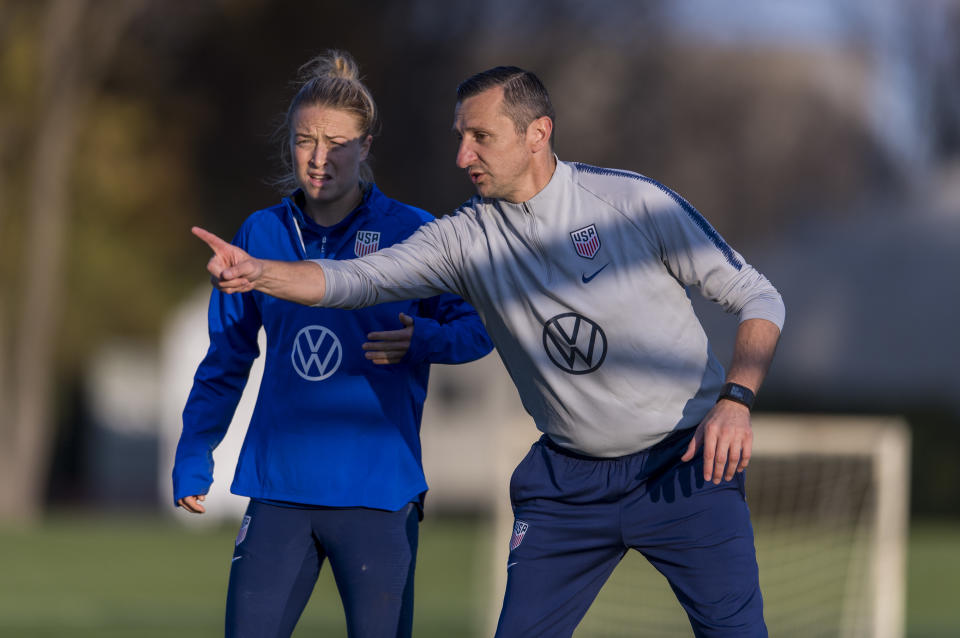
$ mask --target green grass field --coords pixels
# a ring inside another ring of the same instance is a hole
[[[94,518],[57,516],[32,532],[0,528],[0,636],[20,638],[95,638],[211,637],[222,635],[223,600],[235,529],[188,530],[167,519]],[[414,635],[420,638],[486,636],[491,590],[489,586],[490,527],[485,523],[469,519],[428,518],[421,527],[421,549],[417,572],[417,609]],[[911,530],[908,594],[908,637],[913,638],[952,638],[960,634],[960,607],[954,599],[960,590],[960,524],[916,523]],[[345,637],[341,608],[329,570],[325,569],[295,636]]]
[[[168,519],[133,520],[128,518],[56,518],[30,532],[0,528],[0,636],[15,638],[105,638],[214,637],[222,634],[224,595],[236,529],[189,530]],[[482,585],[488,569],[485,558],[489,553],[488,527],[471,520],[427,520],[421,527],[421,551],[417,569],[417,613],[415,636],[477,636],[476,627],[483,627],[489,588]],[[309,605],[297,629],[295,636],[346,636],[345,623],[331,573],[324,568]]]

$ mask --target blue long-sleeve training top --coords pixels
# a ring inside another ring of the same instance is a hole
[[[183,430],[177,448],[173,473],[174,499],[206,493],[213,479],[212,452],[224,437],[246,383],[253,360],[260,354],[256,337],[262,325],[267,335],[264,373],[252,418],[241,450],[231,492],[259,499],[310,505],[398,510],[428,490],[422,467],[419,431],[430,363],[463,363],[482,357],[493,347],[475,310],[454,294],[386,303],[359,310],[311,308],[254,292],[230,295],[213,290],[209,306],[209,350],[199,366],[183,414]],[[233,242],[255,257],[274,260],[347,259],[368,254],[403,240],[433,217],[421,210],[386,197],[374,184],[367,184],[362,203],[335,227],[320,227],[300,210],[297,193],[272,207],[254,213],[245,221]],[[366,359],[361,347],[370,332],[401,329],[400,312],[415,318],[410,350],[399,364],[377,365]]]

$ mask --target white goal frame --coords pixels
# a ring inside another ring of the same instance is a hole
[[[877,495],[873,516],[869,566],[866,586],[870,592],[870,619],[861,619],[870,625],[869,635],[875,638],[903,638],[905,630],[906,576],[910,478],[910,440],[909,427],[902,418],[877,416],[781,415],[758,415],[754,420],[754,457],[779,457],[802,454],[833,456],[872,457],[873,478]]]

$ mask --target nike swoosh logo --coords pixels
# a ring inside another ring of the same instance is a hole
[[[242,556],[237,556],[232,558],[231,562],[234,562],[242,558]]]
[[[586,284],[593,280],[593,279],[609,265],[609,262],[603,266],[598,270],[592,274],[588,276],[584,273],[582,276],[582,282]]]
[[[517,564],[519,563],[515,562],[511,562],[513,563],[508,563],[507,568],[508,569]]]

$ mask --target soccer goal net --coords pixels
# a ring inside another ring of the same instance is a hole
[[[747,481],[747,498],[752,517],[767,625],[771,636],[786,637],[896,638],[904,634],[906,544],[909,483],[909,436],[907,427],[898,418],[758,415],[754,419],[755,444]],[[665,580],[638,552],[630,551],[616,569],[576,631],[577,638],[652,636],[692,636],[688,620]],[[509,538],[512,515],[505,508],[498,517],[499,539]],[[496,568],[502,573],[503,562],[495,559]]]

